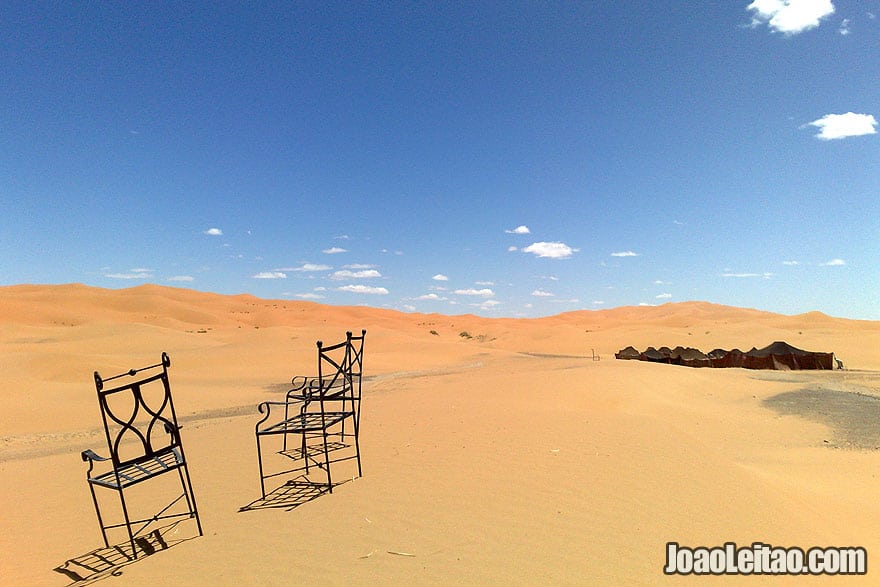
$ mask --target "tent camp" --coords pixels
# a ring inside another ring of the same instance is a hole
[[[832,370],[837,363],[839,367],[843,364],[835,360],[834,353],[814,352],[802,350],[782,341],[777,341],[761,349],[753,348],[745,353],[736,348],[730,351],[722,349],[714,349],[707,355],[697,349],[678,346],[674,349],[663,347],[656,349],[652,347],[641,353],[631,346],[614,355],[620,359],[636,359],[644,361],[664,363],[694,367],[732,368],[737,367],[751,369],[786,370]]]

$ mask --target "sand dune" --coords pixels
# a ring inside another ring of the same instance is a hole
[[[63,585],[86,575],[83,556],[102,546],[79,452],[89,447],[104,453],[91,371],[107,375],[155,361],[164,349],[172,358],[171,376],[206,536],[197,538],[189,521],[167,531],[168,549],[115,569],[120,584],[290,584],[652,584],[664,580],[665,544],[708,545],[761,542],[784,546],[859,545],[880,554],[877,533],[880,418],[871,419],[880,390],[880,322],[837,319],[816,312],[790,317],[699,302],[569,313],[533,320],[414,314],[361,307],[328,307],[313,303],[217,295],[150,285],[124,290],[104,290],[81,285],[29,286],[0,287],[0,394],[0,485],[6,512],[0,518],[0,564],[4,584]],[[292,374],[313,371],[316,339],[332,340],[361,327],[368,329],[362,441],[365,475],[294,509],[260,508],[238,511],[260,497],[253,430],[257,402],[281,397]],[[808,350],[836,352],[849,371],[800,373],[703,370],[612,359],[614,351],[627,346],[762,347],[778,339]],[[593,348],[603,359],[590,361]]]

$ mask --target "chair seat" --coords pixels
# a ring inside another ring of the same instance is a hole
[[[342,411],[338,412],[313,413],[299,414],[270,426],[257,432],[258,435],[315,432],[324,430],[328,427],[332,426],[341,422],[348,417],[354,417],[354,411]]]
[[[182,456],[177,448],[173,447],[169,450],[159,453],[148,459],[134,463],[127,464],[118,469],[118,481],[116,471],[112,470],[97,476],[87,478],[90,483],[114,489],[124,488],[176,468],[184,464]]]

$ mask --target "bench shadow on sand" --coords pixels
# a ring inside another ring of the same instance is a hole
[[[832,429],[832,438],[824,441],[827,447],[866,450],[880,450],[880,372],[861,372],[840,375],[812,377],[801,374],[782,376],[775,380],[809,384],[801,389],[781,393],[763,400],[764,405],[783,415],[794,415],[823,424]]]

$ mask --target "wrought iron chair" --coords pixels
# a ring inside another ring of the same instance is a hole
[[[104,379],[95,370],[94,378],[110,456],[103,458],[90,449],[81,453],[83,461],[89,463],[87,478],[105,545],[109,547],[107,529],[126,527],[134,559],[138,556],[135,541],[153,522],[174,518],[189,517],[195,519],[199,536],[203,534],[190,479],[169,383],[168,372],[171,362],[167,354],[163,352],[160,363]],[[134,486],[149,481],[175,470],[183,492],[153,516],[141,519],[132,519],[125,494]],[[117,491],[120,501],[124,522],[111,524],[104,523],[95,488],[101,487]],[[149,374],[106,389],[104,384],[125,377],[134,377],[146,370]],[[96,464],[107,462],[111,468],[102,472],[96,471]],[[183,500],[187,510],[179,513],[180,507],[174,507]]]
[[[266,498],[265,479],[302,471],[307,477],[313,467],[323,469],[326,475],[326,488],[331,494],[333,489],[331,464],[356,459],[358,476],[362,475],[359,445],[359,428],[363,365],[363,352],[366,330],[362,330],[360,337],[347,332],[345,341],[328,346],[317,340],[318,362],[318,376],[295,376],[292,380],[293,387],[287,394],[284,402],[262,402],[258,407],[263,418],[257,422],[255,428],[262,497]],[[268,474],[264,471],[262,437],[282,435],[280,454],[297,463],[293,468]],[[283,407],[283,414],[278,422],[273,422],[272,411],[273,406],[277,414]],[[291,435],[297,440],[296,444],[290,440]]]

